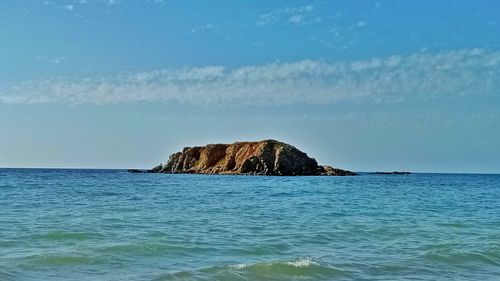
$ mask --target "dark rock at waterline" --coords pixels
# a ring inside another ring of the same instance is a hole
[[[288,144],[273,140],[265,140],[254,142],[238,142],[231,144],[210,144],[205,146],[195,147],[186,147],[180,152],[172,154],[166,164],[159,165],[148,171],[153,173],[214,174],[255,175],[296,176],[352,176],[357,174],[352,172],[326,166],[319,166],[315,159],[308,157],[307,154]],[[130,170],[135,173],[137,170]]]
[[[397,171],[394,171],[390,172],[376,172],[372,174],[383,175],[409,175],[413,173],[409,172],[403,172]]]
[[[356,173],[349,171],[340,169],[325,165],[326,166],[320,166],[320,175],[333,176],[353,176],[357,175]]]
[[[151,171],[152,170],[146,170],[132,169],[128,169],[127,172],[130,173],[147,173]]]

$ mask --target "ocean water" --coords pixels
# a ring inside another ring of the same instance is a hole
[[[0,280],[304,280],[500,280],[500,175],[419,174],[409,175],[363,175],[356,177],[279,177],[129,174],[121,170],[78,170],[0,169]]]

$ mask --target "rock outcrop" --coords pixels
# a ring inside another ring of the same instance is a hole
[[[182,173],[205,174],[232,174],[288,176],[297,175],[316,175],[345,176],[356,175],[355,173],[326,166],[319,166],[315,159],[308,157],[307,154],[288,144],[273,140],[265,140],[256,142],[238,142],[231,144],[211,144],[200,147],[185,147],[182,152],[178,152],[171,155],[167,163],[155,167],[147,172],[160,173]]]

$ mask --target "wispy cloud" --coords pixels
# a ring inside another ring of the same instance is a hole
[[[121,2],[118,0],[79,0],[75,2],[78,2],[80,4],[99,3],[111,5],[119,4]]]
[[[80,4],[100,3],[102,4],[113,5],[119,4],[127,2],[128,1],[116,0],[73,0],[73,2]],[[148,3],[152,3],[157,4],[164,3],[167,1],[165,0],[143,0],[143,2]]]
[[[40,61],[47,62],[53,64],[58,64],[62,63],[67,59],[64,57],[56,57],[40,56],[36,56],[35,59]]]
[[[355,25],[358,27],[362,27],[367,25],[367,22],[365,21],[360,21]]]
[[[70,12],[74,12],[79,6],[80,5],[94,4],[115,5],[120,3],[119,0],[79,0],[67,1],[53,0],[49,1],[47,0],[40,3],[45,6],[50,6],[58,9],[62,9],[66,10]],[[157,1],[153,0],[151,0],[155,3],[157,3]]]
[[[228,69],[221,66],[199,67],[189,67],[173,70],[162,70],[130,74],[104,79],[57,79],[26,82],[10,88],[0,89],[0,102],[5,103],[109,104],[143,102],[154,102],[210,105],[225,104],[244,105],[331,104],[341,101],[347,102],[364,103],[423,101],[437,99],[457,99],[466,96],[493,95],[500,93],[500,52],[488,52],[478,49],[433,53],[420,53],[404,56],[393,56],[353,62],[327,62],[306,60],[289,63],[275,63]]]
[[[290,24],[298,24],[300,25],[309,24],[321,21],[321,18],[313,15],[314,5],[306,5],[308,6],[292,7],[288,7],[280,9],[267,13],[258,15],[257,22],[255,23],[259,26],[262,26],[282,21],[286,22]]]
[[[203,33],[205,32],[216,33],[220,31],[220,29],[218,25],[210,23],[205,23],[207,24],[197,25],[195,26],[190,29],[189,33]]]
[[[56,7],[65,9],[69,11],[74,11],[78,4],[79,5],[95,4],[114,5],[120,4],[123,2],[120,0],[71,0],[73,1],[65,0],[47,0],[40,3],[44,4],[43,5]],[[165,1],[163,0],[145,0],[146,3],[162,3]]]

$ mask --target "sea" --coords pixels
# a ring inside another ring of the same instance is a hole
[[[500,280],[500,175],[450,174],[379,175],[366,173],[353,177],[296,177],[205,175],[132,174],[122,170],[18,169],[0,169],[0,281],[21,280],[240,280]]]

